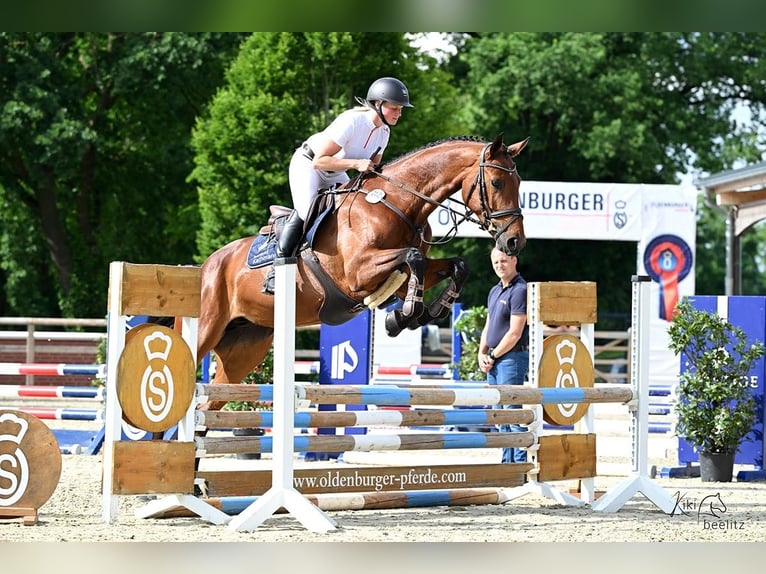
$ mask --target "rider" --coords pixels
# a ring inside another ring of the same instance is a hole
[[[362,173],[372,171],[380,162],[389,140],[390,126],[396,125],[404,107],[412,108],[407,87],[398,78],[382,77],[370,84],[366,98],[357,98],[358,106],[342,113],[324,130],[309,137],[293,154],[289,169],[289,180],[294,209],[287,219],[278,243],[276,258],[293,257],[303,234],[303,226],[312,202],[320,189],[342,185],[350,179],[346,171],[352,169]],[[264,282],[263,292],[274,293],[274,270],[272,266]]]

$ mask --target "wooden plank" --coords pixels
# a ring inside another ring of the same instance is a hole
[[[195,449],[193,442],[184,442],[154,440],[150,441],[120,441],[114,443],[114,481],[112,494],[123,495],[146,494],[193,494],[194,488]]]
[[[766,189],[746,191],[716,191],[717,205],[732,205],[741,206],[759,202],[766,201]],[[766,176],[762,175],[752,179],[757,184],[763,185],[766,184]],[[745,186],[738,184],[740,188]]]
[[[122,282],[119,302],[121,315],[137,315],[199,317],[201,294],[201,269],[195,266],[182,266],[122,263]]]
[[[380,467],[368,466],[360,467],[304,468],[294,469],[294,483],[297,490],[304,494],[312,494],[341,492],[348,493],[376,491],[381,492],[391,492],[403,490],[420,490],[487,487],[509,487],[522,485],[524,474],[533,468],[532,463],[511,463],[507,464],[486,464]],[[272,485],[272,474],[270,470],[251,470],[247,471],[199,471],[196,475],[204,480],[205,495],[211,497],[234,496],[256,496],[264,494]]]
[[[542,482],[592,477],[596,477],[596,434],[563,434],[539,437],[538,461],[540,468],[538,480]]]
[[[12,506],[8,507],[0,507],[0,523],[16,522],[20,522],[25,526],[30,526],[38,524],[38,512],[36,508]]]
[[[546,324],[565,325],[578,325],[584,323],[597,323],[597,286],[595,282],[542,282],[537,284],[538,288],[538,315],[541,321]]]

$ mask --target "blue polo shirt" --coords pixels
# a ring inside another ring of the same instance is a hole
[[[488,311],[489,319],[487,337],[487,346],[496,347],[509,328],[511,314],[527,314],[527,283],[518,273],[505,289],[500,281],[490,290],[488,297]],[[515,347],[528,345],[529,339],[529,327],[527,323],[520,338]]]

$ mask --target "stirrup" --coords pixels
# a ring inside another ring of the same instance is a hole
[[[273,264],[263,281],[262,290],[263,293],[273,295],[275,287],[275,274]]]

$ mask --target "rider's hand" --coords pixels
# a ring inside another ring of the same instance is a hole
[[[360,172],[365,172],[374,171],[376,166],[372,160],[368,159],[357,160],[356,170]]]

